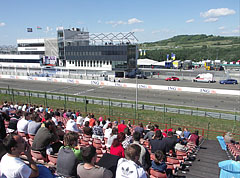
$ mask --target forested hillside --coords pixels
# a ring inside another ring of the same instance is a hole
[[[139,49],[146,50],[146,55],[138,56],[141,58],[148,58],[160,61],[166,60],[166,55],[172,53],[176,54],[176,60],[188,60],[199,61],[203,59],[209,59],[213,60],[217,59],[229,61],[236,61],[240,59],[240,37],[228,37],[208,35],[201,35],[181,35],[165,40],[154,42],[148,43],[144,43],[139,45]]]

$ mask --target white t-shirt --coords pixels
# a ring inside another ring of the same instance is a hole
[[[105,130],[104,135],[105,138],[109,138],[110,137],[112,132],[112,128],[109,128]]]
[[[0,176],[2,178],[29,178],[29,177],[31,174],[31,168],[24,163],[21,159],[16,157],[12,157],[7,154],[5,154],[2,158],[0,163],[0,167],[1,171]]]
[[[147,178],[147,177],[146,173],[142,167],[138,165],[134,162],[130,160],[128,160],[125,158],[120,158],[118,161],[118,163],[116,173],[116,178]]]
[[[79,130],[75,121],[71,119],[67,121],[66,128],[65,130],[69,131],[78,132],[79,132]]]
[[[17,124],[17,131],[19,132],[23,132],[27,134],[28,132],[28,125],[29,121],[24,118],[23,118],[19,120]]]
[[[54,122],[57,127],[58,123],[58,122],[56,118],[54,117],[52,117],[52,121]]]
[[[80,125],[81,127],[83,125],[84,119],[82,116],[78,116],[77,119],[76,123]]]
[[[85,125],[86,120],[87,121],[90,121],[90,118],[86,117],[85,117],[83,125]]]

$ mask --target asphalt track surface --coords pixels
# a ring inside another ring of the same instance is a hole
[[[136,101],[136,89],[132,88],[123,88],[103,86],[87,85],[82,85],[62,83],[56,83],[35,81],[19,80],[0,79],[0,88],[6,88],[8,87],[16,89],[22,89],[34,91],[39,91],[70,94],[81,96],[89,96],[103,98],[117,99],[126,100]],[[240,111],[240,97],[238,96],[223,95],[203,94],[192,93],[171,91],[165,91],[145,89],[138,89],[138,102],[146,102],[155,103],[176,105],[187,106],[202,108],[207,108],[223,110],[236,111]]]

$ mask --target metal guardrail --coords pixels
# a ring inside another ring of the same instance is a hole
[[[75,102],[79,102],[86,103],[86,99],[87,99],[88,103],[91,104],[95,104],[99,105],[110,106],[128,108],[135,108],[135,104],[131,103],[120,102],[114,101],[108,100],[110,101],[95,99],[73,97],[59,95],[47,94],[48,93],[42,94],[44,93],[30,92],[16,91],[8,89],[9,90],[0,90],[0,94],[5,94],[17,96],[26,96],[30,97],[43,98],[53,100],[60,100],[64,101],[65,100]],[[163,107],[150,105],[140,104],[138,104],[137,107],[138,110],[148,110],[172,113],[189,115],[196,116],[207,117],[221,119],[229,120],[240,121],[240,115],[235,114],[229,114],[216,112],[212,112],[197,110],[184,109],[169,107],[165,107],[165,104]]]

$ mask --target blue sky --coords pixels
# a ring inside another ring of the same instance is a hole
[[[16,45],[16,39],[33,38],[56,37],[56,28],[60,26],[67,28],[78,27],[86,29],[91,33],[124,32],[134,31],[139,42],[148,42],[166,39],[178,35],[189,34],[201,34],[227,36],[240,36],[240,4],[239,0],[150,0],[146,1],[140,0],[54,0],[7,0],[1,2],[0,9],[0,45]],[[32,33],[27,33],[28,26],[34,29]],[[37,30],[38,25],[43,30]]]

